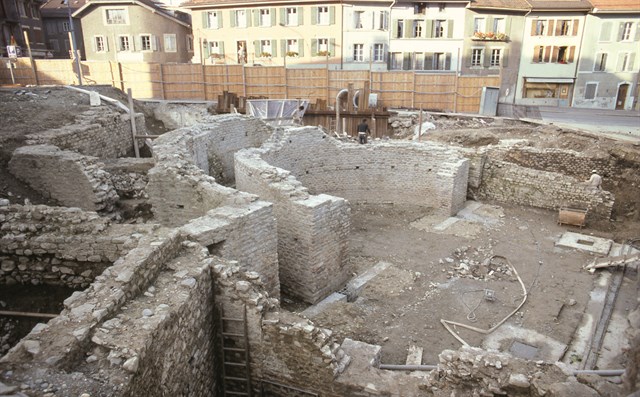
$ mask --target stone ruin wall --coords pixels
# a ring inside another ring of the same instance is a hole
[[[376,142],[366,145],[343,143],[330,138],[317,129],[305,128],[286,133],[271,145],[266,145],[267,150],[262,158],[269,164],[289,171],[313,194],[323,193],[338,196],[355,203],[393,203],[403,205],[417,205],[434,208],[447,215],[453,215],[463,207],[466,197],[468,174],[468,164],[458,151],[439,144],[427,143],[420,145],[404,142]]]
[[[0,207],[0,259],[2,264],[0,270],[0,284],[21,283],[63,285],[73,288],[86,288],[92,281],[125,252],[132,243],[132,235],[148,228],[144,226],[111,225],[109,221],[95,213],[85,212],[73,208],[11,205]]]
[[[72,125],[26,135],[27,145],[37,145],[41,144],[57,146],[61,149],[75,151],[84,155],[102,158],[113,158],[124,157],[133,153],[133,142],[130,117],[128,113],[123,113],[123,111],[110,105],[102,105],[90,109],[78,116]],[[146,130],[143,114],[136,114],[136,128],[138,134],[143,134]]]
[[[155,165],[155,161],[151,158],[119,158],[117,159],[106,159],[102,160],[103,165],[102,169],[109,174],[110,180],[120,199],[148,199],[146,188],[148,181],[148,171]]]

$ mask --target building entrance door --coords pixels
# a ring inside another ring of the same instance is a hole
[[[616,101],[616,105],[615,109],[617,110],[621,110],[625,109],[625,104],[627,96],[629,85],[630,84],[621,84],[618,89],[618,92]]]

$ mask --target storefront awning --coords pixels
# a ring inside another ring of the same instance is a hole
[[[574,78],[533,78],[525,77],[526,81],[532,83],[566,83],[570,84],[574,83]]]

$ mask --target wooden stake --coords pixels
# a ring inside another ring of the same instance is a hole
[[[25,41],[26,42],[29,54],[30,62],[31,67],[34,75],[35,83],[37,85],[39,85],[39,79],[38,79],[36,66],[33,59],[32,54],[31,48],[29,40],[28,31],[26,30],[23,32]]]
[[[419,126],[418,141],[421,141],[422,129],[423,116],[422,109],[420,109],[419,114]]]
[[[137,130],[135,116],[135,112],[133,103],[132,92],[131,88],[127,88],[127,92],[129,108],[129,115],[130,115],[132,135],[134,147],[135,157],[138,158],[140,157],[138,143],[136,138],[137,134]]]

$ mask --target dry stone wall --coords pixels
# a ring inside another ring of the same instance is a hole
[[[133,143],[130,116],[121,110],[108,105],[93,107],[77,117],[74,124],[67,126],[27,135],[27,144],[32,145],[43,144],[56,146],[64,150],[71,150],[89,156],[101,158],[113,158],[124,157],[133,152]],[[143,114],[136,114],[136,128],[138,134],[143,134],[146,130]]]
[[[67,207],[75,207],[90,211],[99,211],[108,212],[112,210],[118,196],[108,173],[102,169],[103,165],[95,158],[68,151],[49,145],[37,145],[18,148],[14,153],[9,164],[9,171],[19,179],[30,185],[33,189]]]
[[[449,216],[458,212],[465,202],[468,176],[468,162],[459,152],[442,145],[428,143],[420,144],[405,142],[375,142],[365,145],[340,142],[325,135],[317,128],[291,129],[269,144],[262,158],[269,164],[289,171],[313,194],[325,193],[344,198],[352,202],[409,204],[434,208]]]
[[[0,284],[22,283],[64,285],[74,288],[86,287],[100,274],[130,248],[140,230],[146,230],[145,226],[111,225],[109,221],[92,212],[85,212],[72,208],[12,205],[0,207]]]
[[[609,219],[613,208],[614,198],[611,193],[604,191],[594,191],[590,189],[582,182],[563,174],[536,170],[519,166],[509,162],[487,159],[484,165],[483,171],[482,182],[477,192],[478,198],[482,199],[555,210],[564,207],[585,208],[589,210],[588,217],[592,217]]]

